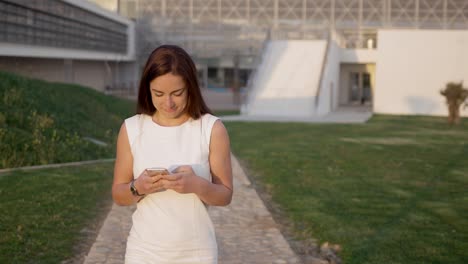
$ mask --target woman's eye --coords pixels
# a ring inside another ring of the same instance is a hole
[[[162,97],[164,95],[155,93],[155,96],[158,97]]]
[[[184,92],[184,90],[181,91],[174,94],[176,96],[181,96]]]

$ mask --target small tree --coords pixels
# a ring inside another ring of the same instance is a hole
[[[449,117],[448,115],[449,124],[459,124],[460,120],[460,109],[461,105],[465,104],[465,108],[467,104],[465,101],[468,97],[468,90],[463,87],[463,82],[457,83],[449,82],[444,89],[439,92],[446,97],[446,102],[448,107]]]

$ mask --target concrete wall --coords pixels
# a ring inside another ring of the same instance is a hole
[[[324,67],[320,86],[319,97],[317,101],[318,105],[316,107],[317,111],[316,112],[317,115],[323,115],[328,113],[334,110],[338,106],[338,102],[340,69],[340,65],[341,49],[334,40],[331,40],[328,45],[327,52],[326,61],[323,67]]]
[[[69,73],[65,69],[65,60],[48,59],[28,58],[0,57],[0,71],[4,71],[13,73],[33,78],[41,79],[45,79],[52,82],[63,82],[67,78],[71,78]],[[44,78],[45,75],[48,78]]]
[[[0,57],[0,71],[10,72],[33,78],[41,79],[53,82],[72,83],[90,87],[100,91],[105,91],[105,86],[110,86],[121,89],[124,84],[127,88],[131,82],[135,87],[137,83],[135,71],[135,64],[130,62],[122,62],[118,63],[114,62],[83,60],[32,58],[4,57]]]
[[[300,40],[291,40],[287,41],[273,41],[269,42],[263,55],[262,63],[259,67],[254,79],[243,113],[250,115],[291,116],[311,116],[315,114],[315,98],[319,84],[322,66],[326,49],[326,41],[322,40],[310,41]]]
[[[377,50],[375,49],[341,49],[341,62],[344,63],[356,63],[361,64],[376,63],[377,59]]]
[[[381,30],[377,33],[379,42],[376,75],[376,87],[374,97],[374,113],[397,114],[447,115],[447,108],[445,104],[445,98],[438,92],[449,82],[464,81],[465,86],[468,86],[468,31],[405,30]],[[468,117],[468,107],[461,113]]]
[[[73,61],[73,83],[75,83],[94,88],[103,91],[106,85],[112,85],[112,76],[106,68],[105,62],[95,61]],[[112,67],[112,64],[109,66]]]

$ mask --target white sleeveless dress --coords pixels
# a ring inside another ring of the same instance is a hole
[[[181,194],[171,190],[167,190],[148,195],[137,204],[137,208],[132,217],[133,223],[127,242],[125,263],[156,263],[160,264],[191,263],[217,263],[217,247],[214,228],[207,211],[207,206],[194,194]],[[196,175],[211,181],[211,177],[209,161],[209,146],[212,127],[218,118],[207,113],[197,120],[190,119],[179,126],[167,127],[161,126],[155,123],[150,116],[142,114],[131,117],[125,120],[126,127],[133,157],[133,173],[136,178],[147,168],[154,167],[164,167],[171,171],[181,165],[191,165]]]

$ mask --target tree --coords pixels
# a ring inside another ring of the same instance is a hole
[[[468,105],[465,101],[468,97],[468,89],[463,87],[463,82],[457,83],[449,82],[444,89],[440,91],[441,95],[445,96],[449,114],[448,119],[451,125],[455,124],[459,124],[460,120],[460,107],[465,104],[464,108]]]

